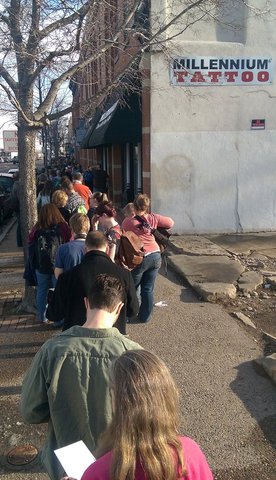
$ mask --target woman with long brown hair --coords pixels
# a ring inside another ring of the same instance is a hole
[[[42,207],[42,206],[46,205],[46,204],[51,202],[51,197],[54,189],[53,184],[51,180],[46,180],[46,181],[43,188],[38,194],[37,199],[37,204],[38,210],[39,212]]]
[[[188,437],[180,437],[179,432],[179,392],[166,365],[156,355],[144,350],[135,350],[125,352],[113,362],[110,374],[110,385],[114,411],[111,424],[102,437],[96,456],[101,457],[87,469],[80,480],[175,480],[179,479],[198,480],[212,480],[213,476],[203,453],[197,444]]]
[[[44,205],[39,212],[38,221],[29,235],[29,244],[34,246],[33,267],[35,271],[37,284],[36,299],[38,314],[38,321],[43,322],[45,319],[45,314],[47,299],[48,290],[56,285],[56,281],[54,274],[54,264],[55,256],[58,246],[69,241],[72,235],[70,228],[57,208],[54,204],[49,203]]]

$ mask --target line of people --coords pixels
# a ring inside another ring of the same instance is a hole
[[[41,205],[38,216],[38,221],[29,235],[29,261],[25,273],[26,281],[37,286],[36,302],[39,322],[51,322],[58,327],[63,324],[63,330],[73,325],[82,325],[85,320],[85,308],[83,299],[96,274],[111,273],[121,279],[125,285],[127,297],[123,311],[117,325],[121,333],[126,334],[126,322],[134,319],[144,324],[150,320],[153,308],[153,295],[155,280],[161,265],[161,255],[159,246],[152,231],[158,227],[169,229],[174,225],[173,219],[149,212],[150,200],[146,194],[139,194],[132,204],[127,205],[124,210],[125,218],[120,226],[118,219],[117,211],[108,200],[106,193],[98,192],[93,193],[83,183],[82,173],[76,172],[73,175],[73,182],[67,177],[61,178],[61,188],[54,191],[44,204],[40,195]],[[130,272],[115,263],[120,242],[122,231],[131,231],[142,240],[144,253],[142,262]],[[48,293],[50,289],[55,289],[50,302]],[[71,292],[68,297],[66,292]],[[42,194],[43,188],[38,195]]]
[[[125,299],[124,287],[119,279],[102,273],[93,282],[85,299],[86,320],[83,326],[75,326],[47,341],[36,355],[23,383],[21,402],[21,411],[25,422],[33,424],[48,422],[48,432],[41,458],[52,480],[68,480],[61,465],[54,454],[54,450],[80,440],[91,450],[97,459],[83,474],[81,480],[212,480],[213,476],[203,452],[194,440],[179,434],[179,392],[166,365],[155,355],[123,335],[114,327],[123,307]]]
[[[107,198],[106,193],[95,192],[85,199],[80,176],[76,193],[70,178],[62,180],[61,187],[51,195],[50,201],[41,206],[37,223],[30,235],[30,263],[29,274],[33,274],[37,283],[38,320],[42,322],[46,316],[58,326],[63,322],[63,332],[47,341],[36,355],[22,384],[21,412],[26,423],[48,423],[48,432],[41,458],[52,480],[59,480],[64,474],[62,467],[54,454],[55,449],[82,440],[98,459],[82,476],[82,480],[154,480],[167,479],[212,480],[212,474],[204,455],[195,441],[179,434],[178,390],[165,364],[154,354],[145,350],[126,336],[126,322],[134,317],[141,322],[148,322],[152,316],[154,284],[161,264],[160,248],[152,231],[158,227],[169,229],[173,226],[173,219],[150,212],[150,198],[140,193],[124,210],[125,218],[120,226],[116,210]],[[123,231],[132,232],[142,240],[144,250],[141,263],[130,271],[117,265],[116,258]],[[51,285],[55,288],[46,312],[47,292]],[[82,205],[87,212],[78,211]],[[78,203],[77,197],[82,198],[83,203]]]

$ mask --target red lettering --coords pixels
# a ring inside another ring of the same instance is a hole
[[[215,71],[211,71],[207,73],[210,78],[212,83],[218,83],[219,79],[220,76],[221,78],[221,72],[217,71],[213,72]]]
[[[181,72],[183,71],[179,72],[175,72],[176,78],[178,83],[183,83],[185,82],[185,78],[188,74],[188,72],[186,71]]]
[[[224,74],[227,80],[227,82],[234,82],[235,84],[235,80],[238,75],[238,72],[237,72],[228,71],[224,72]]]
[[[259,73],[258,71],[258,75],[257,78],[259,82],[265,82],[269,81],[269,72],[265,71],[260,71]]]
[[[204,83],[206,82],[201,72],[195,72],[192,77],[191,82],[197,83],[201,82]]]
[[[252,82],[254,77],[253,74],[253,72],[249,71],[244,71],[246,72],[242,72],[241,79],[244,82]]]

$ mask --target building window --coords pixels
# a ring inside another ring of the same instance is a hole
[[[245,44],[247,36],[247,21],[248,9],[244,2],[238,1],[229,0],[228,2],[217,1],[216,12],[216,37],[218,41],[223,42],[227,42],[240,43]]]

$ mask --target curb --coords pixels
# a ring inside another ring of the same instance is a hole
[[[16,217],[12,217],[8,224],[5,226],[4,230],[0,235],[0,245],[2,242],[10,231],[14,225],[16,223],[17,219]]]

